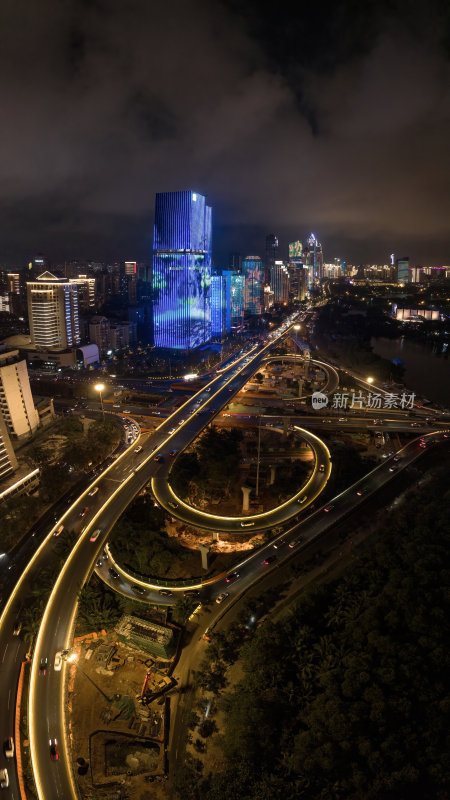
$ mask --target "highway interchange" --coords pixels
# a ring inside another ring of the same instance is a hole
[[[251,347],[165,420],[152,434],[144,433],[77,497],[56,522],[24,570],[4,608],[0,621],[0,656],[1,700],[0,723],[5,736],[14,734],[15,700],[19,672],[26,655],[26,647],[21,637],[12,633],[31,586],[43,568],[54,560],[55,531],[60,524],[79,534],[56,580],[45,610],[34,649],[30,680],[28,721],[33,768],[39,797],[44,800],[77,798],[77,792],[72,769],[65,714],[66,661],[59,672],[53,668],[55,653],[71,646],[79,592],[90,576],[106,544],[110,530],[135,495],[150,481],[158,501],[172,514],[199,527],[242,533],[241,518],[208,517],[172,495],[168,478],[173,459],[169,455],[172,450],[179,452],[192,442],[258,369],[287,330],[282,330],[263,347]],[[237,595],[270,569],[274,569],[300,547],[341,519],[425,451],[416,438],[323,508],[313,512],[278,537],[280,544],[274,551],[273,544],[244,559],[233,570],[239,577],[221,576],[213,583],[193,582],[190,588],[198,590],[205,604],[225,592],[227,596],[220,605],[213,602],[209,611],[203,614],[199,634],[212,627]],[[326,446],[310,431],[301,430],[302,423],[319,427],[343,423],[302,416],[295,419],[295,434],[308,439],[316,455],[313,473],[306,487],[300,487],[288,502],[266,514],[247,517],[252,532],[286,523],[297,515],[319,495],[329,476],[330,460]],[[159,592],[164,581],[150,583],[127,574],[117,565],[118,579],[113,580],[108,570],[114,562],[112,553],[96,571],[107,583],[136,600],[132,585],[140,585],[145,593],[141,600],[161,603]],[[406,416],[401,420],[384,412],[383,430],[406,430],[410,433],[420,432]],[[1,756],[0,768],[8,767],[10,779],[9,797],[21,798],[14,762]],[[423,424],[429,444],[446,437],[445,430],[433,431]],[[60,758],[55,763],[50,760],[49,739],[58,739]],[[166,602],[172,603],[187,587],[171,586],[172,595]],[[362,419],[348,417],[345,427],[361,427]],[[183,658],[193,657],[202,644],[198,642]],[[41,674],[41,659],[47,659],[46,674]],[[92,532],[101,529],[95,542],[90,541]],[[264,563],[268,553],[277,559],[268,564]],[[375,424],[362,417],[369,427]],[[96,495],[88,495],[97,486]],[[85,517],[79,516],[86,507]]]

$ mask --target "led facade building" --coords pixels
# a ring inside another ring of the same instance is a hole
[[[405,257],[402,259],[397,259],[396,263],[397,269],[397,283],[408,283],[410,275],[409,272],[409,258]]]
[[[247,256],[242,262],[242,271],[245,281],[244,309],[246,313],[258,315],[262,313],[263,309],[263,297],[264,275],[263,267],[261,259],[257,256]]]
[[[211,235],[212,211],[206,204],[205,196],[189,191],[176,192],[158,193],[156,199],[153,247],[153,304],[154,342],[157,347],[189,350],[203,344],[209,340],[211,335]]]
[[[314,233],[311,233],[306,242],[304,248],[305,257],[304,258],[304,263],[311,271],[313,280],[320,280],[323,276],[323,256],[322,245],[317,239]]]
[[[80,343],[80,338],[78,314],[78,288],[76,283],[56,278],[51,272],[44,272],[34,281],[27,283],[27,294],[31,341],[36,348],[46,350],[64,350],[68,348],[75,347]]]
[[[245,280],[243,275],[236,271],[232,270],[223,270],[222,275],[226,283],[225,293],[226,299],[226,324],[227,332],[235,332],[242,329],[244,322],[244,308]]]
[[[211,278],[211,335],[214,337],[223,337],[230,329],[229,320],[230,318],[229,309],[227,309],[227,283],[226,276],[222,275],[213,275]]]

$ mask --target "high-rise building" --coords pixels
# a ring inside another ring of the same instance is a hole
[[[222,338],[227,332],[227,316],[229,320],[229,314],[227,314],[227,283],[226,276],[222,275],[212,275],[211,280],[211,336]]]
[[[39,416],[34,404],[30,386],[26,360],[20,358],[18,349],[8,351],[0,351],[0,414],[4,419],[10,436],[21,438],[31,435],[39,426]]]
[[[182,191],[178,192],[157,193],[156,199],[153,247],[153,306],[154,344],[159,347],[187,350],[198,347],[208,341],[211,335],[211,238],[212,208],[206,205],[205,197],[195,192]]]
[[[133,261],[125,261],[124,264],[124,271],[125,275],[136,275],[137,271],[137,262]]]
[[[265,265],[264,263],[265,270],[264,279],[266,284],[270,284],[271,271],[274,267],[278,256],[278,251],[279,245],[277,236],[274,234],[270,234],[266,236],[265,245]]]
[[[287,303],[289,298],[289,273],[287,268],[283,261],[275,261],[270,270],[270,287],[273,292],[275,303]]]
[[[236,271],[230,270],[222,270],[222,276],[226,282],[226,322],[227,332],[236,332],[242,329],[244,322],[244,307],[245,285],[245,280],[243,275]]]
[[[242,262],[242,273],[245,279],[244,309],[246,313],[260,315],[263,310],[263,297],[264,275],[262,262],[260,256],[247,256]]]
[[[95,306],[95,278],[80,274],[77,277],[68,279],[71,284],[76,284],[78,288],[78,305],[80,310],[92,310]]]
[[[397,283],[408,283],[410,275],[409,274],[409,257],[405,257],[401,259],[397,259],[396,263],[397,269]]]
[[[320,280],[323,276],[323,256],[322,245],[316,238],[315,234],[311,233],[306,242],[303,249],[304,251],[304,265],[311,268],[313,280]]]
[[[30,332],[32,343],[38,348],[46,350],[63,350],[77,346],[80,342],[78,314],[78,288],[76,283],[57,278],[48,271],[41,274],[36,281],[27,282],[27,292]]]
[[[17,469],[18,463],[13,449],[11,444],[6,425],[1,415],[0,416],[0,481],[8,477]]]
[[[89,322],[89,340],[97,345],[100,356],[104,355],[110,347],[110,322],[105,316],[93,316]]]

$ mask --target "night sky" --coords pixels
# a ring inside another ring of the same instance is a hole
[[[299,2],[293,5],[282,0],[172,0],[168,3],[146,0],[2,0],[0,11],[1,115],[0,179],[1,191],[0,257],[5,264],[18,264],[42,250],[51,260],[78,258],[150,260],[155,191],[190,189],[206,194],[213,208],[215,262],[225,267],[230,250],[263,253],[266,233],[277,232],[284,253],[288,241],[314,231],[323,244],[326,261],[338,256],[354,262],[387,262],[389,252],[410,256],[412,263],[450,264],[449,141],[449,58],[450,32],[448,3],[437,0],[362,0]]]

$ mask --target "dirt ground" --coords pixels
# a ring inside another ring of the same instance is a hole
[[[151,659],[163,673],[163,664],[155,657],[129,649],[116,639],[114,632],[103,635],[99,638],[93,639],[89,637],[74,642],[73,652],[78,659],[68,666],[67,703],[70,742],[75,773],[83,800],[105,800],[116,797],[131,800],[156,800],[168,797],[164,791],[164,697],[158,697],[146,707],[137,702]],[[107,650],[108,646],[114,648],[113,659],[106,668],[95,658],[101,649]],[[154,775],[154,781],[150,783],[144,780],[145,775]]]

